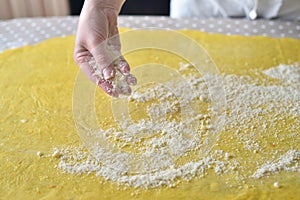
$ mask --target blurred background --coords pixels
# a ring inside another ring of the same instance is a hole
[[[6,19],[24,17],[30,17],[53,16],[76,15],[79,15],[83,4],[85,0],[0,0],[0,19]],[[129,0],[125,2],[125,3],[121,11],[121,15],[169,15],[170,9],[170,0]]]

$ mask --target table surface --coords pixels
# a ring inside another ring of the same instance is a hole
[[[171,29],[191,29],[211,33],[217,33],[229,35],[239,35],[250,36],[259,35],[273,37],[283,37],[296,38],[300,39],[300,22],[269,20],[262,20],[250,21],[246,19],[177,19],[173,19],[168,17],[152,16],[120,16],[118,19],[119,26],[129,28],[148,28]],[[0,21],[0,52],[1,52],[7,49],[20,47],[25,45],[37,43],[49,38],[76,34],[76,28],[78,21],[78,16],[68,16],[66,17],[31,18],[23,18],[8,20],[4,20]]]

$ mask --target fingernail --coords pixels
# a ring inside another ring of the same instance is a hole
[[[104,69],[103,72],[103,78],[107,80],[112,78],[114,75],[114,70],[109,67],[108,67]]]
[[[130,68],[128,64],[125,60],[123,60],[119,62],[119,68],[121,72],[125,75],[130,73]]]

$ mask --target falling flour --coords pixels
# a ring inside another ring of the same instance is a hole
[[[132,102],[143,104],[149,102],[145,108],[149,118],[144,118],[135,123],[122,124],[122,129],[111,128],[93,133],[95,138],[100,137],[112,142],[114,147],[125,151],[111,151],[95,146],[91,155],[84,147],[68,147],[54,150],[53,157],[59,159],[58,167],[67,173],[76,174],[88,174],[93,173],[106,179],[121,184],[135,187],[152,188],[163,186],[173,187],[181,181],[204,177],[211,168],[217,175],[228,174],[235,174],[239,180],[243,180],[248,177],[259,178],[283,171],[299,172],[300,149],[281,150],[280,148],[271,149],[260,140],[266,137],[274,137],[275,141],[271,145],[276,146],[276,142],[283,140],[287,137],[299,138],[300,122],[300,87],[299,83],[300,69],[297,65],[283,65],[260,72],[266,78],[262,80],[254,79],[249,76],[225,75],[206,75],[202,77],[189,72],[190,65],[182,64],[179,71],[183,72],[183,76],[193,92],[185,93],[186,86],[176,80],[133,92],[130,98]],[[231,136],[224,141],[216,140],[215,149],[210,149],[208,154],[204,154],[203,149],[211,141],[210,134],[214,134],[213,113],[213,107],[207,83],[211,86],[217,85],[221,79],[226,95],[226,120],[220,132],[232,132]],[[230,153],[219,148],[218,143],[223,141],[223,145],[228,145],[235,140],[250,157],[258,153],[262,155],[271,155],[274,159],[267,161],[263,159],[257,162],[256,166],[249,169],[246,158],[239,158],[239,148],[232,148]],[[278,122],[286,119],[287,117],[294,122],[285,128],[290,133],[285,136],[280,135],[280,131],[269,132],[269,128]],[[199,102],[206,111],[201,112],[192,108],[183,119],[175,119],[167,116],[177,116],[183,110],[189,107],[191,102]],[[271,84],[266,80],[270,78],[279,81]],[[296,145],[290,147],[298,148],[299,144],[296,140]],[[280,151],[286,153],[278,158]],[[272,114],[273,117],[264,117]],[[248,174],[243,172],[249,170]]]

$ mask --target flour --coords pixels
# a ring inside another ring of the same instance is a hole
[[[119,68],[119,64],[120,60],[118,58],[114,63],[114,67],[115,73],[112,79],[109,80],[110,83],[111,81],[112,89],[107,89],[108,93],[112,91],[113,93],[127,96],[131,94],[131,90],[129,85],[127,82],[127,77],[132,77],[132,75],[128,74],[125,75],[120,72]],[[98,81],[103,80],[103,75],[96,63],[96,62],[93,56],[88,62],[89,65],[93,70],[94,71],[93,76],[97,77]],[[98,85],[100,84],[98,83],[97,83]]]
[[[93,133],[95,137],[103,137],[112,143],[112,147],[120,150],[114,151],[95,146],[92,152],[93,156],[81,147],[55,149],[51,157],[59,159],[58,167],[68,173],[76,174],[93,173],[107,180],[134,187],[151,188],[163,186],[173,187],[183,180],[190,180],[197,177],[204,177],[211,168],[217,175],[228,174],[235,174],[237,179],[243,181],[247,170],[253,174],[248,177],[259,178],[283,171],[300,171],[298,163],[300,159],[300,150],[291,150],[276,160],[280,149],[272,150],[263,142],[262,137],[275,137],[273,144],[274,148],[285,137],[299,138],[300,120],[300,87],[299,83],[300,71],[298,67],[294,66],[281,65],[262,72],[269,77],[281,81],[280,83],[268,84],[247,76],[227,75],[206,75],[202,77],[189,72],[191,66],[187,64],[181,64],[180,71],[191,89],[192,93],[186,93],[186,86],[176,80],[170,81],[162,85],[154,85],[143,90],[134,91],[130,98],[131,102],[143,104],[147,103],[145,110],[148,116],[134,123],[126,123],[120,128],[111,128]],[[226,94],[227,106],[224,110],[227,116],[222,132],[233,132],[225,141],[216,140],[215,151],[203,151],[206,147],[211,145],[211,136],[214,132],[214,105],[207,86],[207,81],[213,86],[218,84],[222,80]],[[239,149],[232,147],[231,152],[220,150],[219,141],[228,146],[236,138],[237,145],[241,145],[247,155],[260,154],[263,159],[256,164],[258,169],[254,172],[248,166],[247,162],[251,162],[251,158],[239,158]],[[294,122],[286,129],[290,134],[286,136],[281,136],[279,131],[272,133],[268,133],[269,127],[288,117]],[[275,161],[266,162],[262,156],[273,154]],[[190,104],[197,101],[201,106],[201,112]],[[184,113],[180,111],[190,108],[189,112]],[[273,117],[265,117],[272,113]],[[196,159],[190,159],[193,154]],[[181,116],[179,119],[173,116]]]
[[[264,75],[265,74],[271,78],[278,79],[284,81],[288,83],[294,83],[299,85],[300,83],[300,68],[297,64],[293,65],[289,66],[290,65],[284,65],[282,64],[277,67],[269,69],[264,71]]]
[[[278,173],[281,171],[285,171],[298,172],[300,173],[300,169],[298,163],[298,162],[300,159],[300,151],[292,150],[291,150],[286,153],[286,154],[282,156],[276,161],[268,163],[260,167],[260,168],[251,176],[255,178],[260,178],[265,176],[269,176],[273,174]]]

